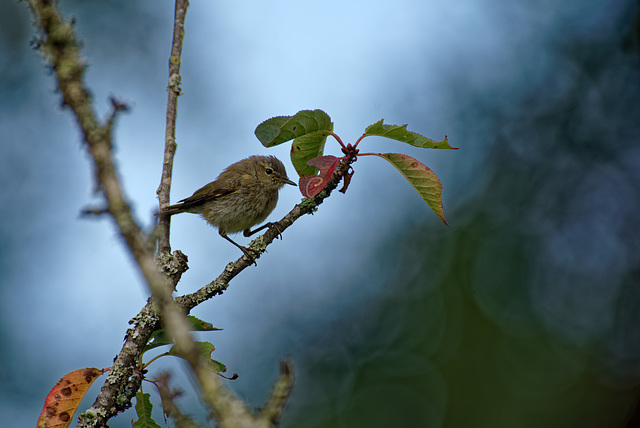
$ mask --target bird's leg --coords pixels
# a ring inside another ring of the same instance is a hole
[[[269,222],[252,231],[249,229],[244,230],[243,233],[244,237],[249,237],[254,234],[266,228],[270,228],[268,229],[275,228],[278,233],[277,238],[278,236],[281,240],[282,239],[281,230],[277,225],[278,224]]]
[[[249,228],[243,231],[243,236],[248,237],[272,225],[272,223],[267,223],[252,231]]]
[[[240,245],[227,236],[227,234],[222,232],[219,232],[220,236],[221,236],[240,249],[244,254],[247,258],[257,266],[257,263],[255,258],[251,253],[249,249]]]

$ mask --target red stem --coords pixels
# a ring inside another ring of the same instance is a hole
[[[339,136],[333,132],[331,131],[327,131],[329,135],[333,136],[341,146],[342,148],[346,150],[346,147]]]
[[[355,150],[356,147],[357,148],[358,145],[363,138],[367,136],[367,134],[365,133],[363,134],[362,134],[354,144],[353,146]]]

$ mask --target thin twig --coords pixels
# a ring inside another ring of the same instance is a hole
[[[271,394],[260,412],[262,418],[275,424],[281,419],[284,408],[288,400],[292,390],[294,380],[293,367],[290,361],[282,361],[280,367],[280,375],[278,379],[273,385]]]
[[[165,142],[163,164],[160,186],[157,191],[160,209],[169,205],[172,176],[173,162],[177,146],[175,135],[177,112],[177,101],[181,93],[181,81],[180,70],[186,12],[189,4],[188,0],[178,0],[175,4],[173,38],[170,60],[169,61],[168,96],[166,119]],[[160,216],[158,226],[160,231],[158,243],[158,253],[170,253],[170,216]]]
[[[157,388],[162,400],[163,413],[171,418],[175,424],[177,428],[200,428],[200,426],[196,423],[187,415],[182,412],[175,399],[181,395],[181,392],[171,388],[170,383],[171,376],[169,372],[164,372],[159,375],[154,383]]]
[[[177,352],[186,359],[195,375],[202,392],[202,397],[212,410],[217,418],[221,420],[228,418],[226,409],[244,407],[243,403],[222,385],[220,380],[212,374],[207,361],[196,345],[189,331],[189,326],[184,315],[173,300],[170,292],[165,288],[160,287],[156,289],[152,287],[154,300],[158,303],[165,328],[174,341]],[[173,40],[169,68],[168,99],[166,121],[165,148],[161,182],[158,191],[160,209],[169,204],[173,160],[176,148],[175,135],[175,125],[177,114],[177,99],[180,94],[180,68],[184,31],[184,23],[188,6],[188,0],[177,0],[175,5],[174,28]],[[169,237],[170,231],[170,216],[160,216],[159,223],[160,236],[159,240],[158,255],[168,254],[171,250]]]

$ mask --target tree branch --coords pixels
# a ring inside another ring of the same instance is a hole
[[[265,252],[268,245],[299,218],[306,214],[313,214],[322,203],[338,185],[340,181],[349,171],[353,158],[341,160],[328,181],[326,187],[318,195],[311,199],[304,199],[279,221],[274,223],[272,227],[252,241],[249,246],[254,251],[256,260]],[[176,298],[177,304],[187,312],[206,300],[223,293],[228,287],[230,281],[253,262],[248,261],[246,257],[242,256],[234,262],[228,264],[224,270],[217,278],[196,291]]]

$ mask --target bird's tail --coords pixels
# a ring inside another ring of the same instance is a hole
[[[168,206],[162,209],[158,215],[169,215],[169,216],[180,213],[185,212],[183,203],[179,203],[177,204]]]

